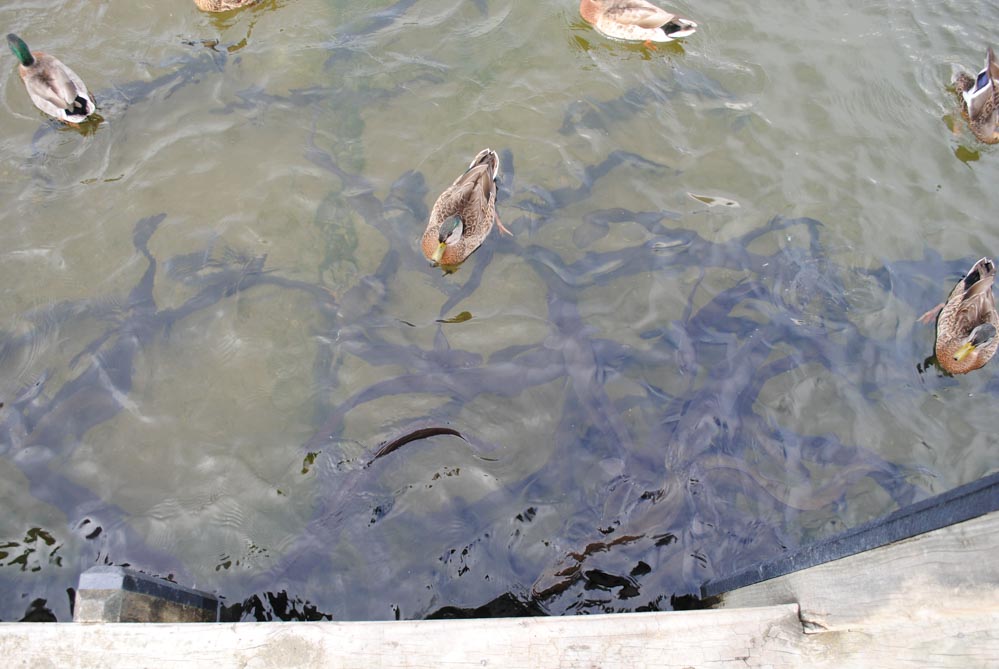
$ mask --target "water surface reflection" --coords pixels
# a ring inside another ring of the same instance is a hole
[[[701,583],[994,470],[993,414],[967,410],[968,402],[996,391],[990,370],[956,380],[924,365],[934,334],[914,319],[939,300],[971,262],[997,248],[991,221],[996,173],[990,150],[948,129],[950,66],[978,59],[985,35],[959,35],[945,24],[979,28],[958,10],[941,22],[938,8],[870,5],[688,9],[702,27],[696,38],[659,52],[602,39],[580,21],[571,2],[270,2],[223,18],[203,16],[185,3],[102,7],[99,12],[1,9],[11,29],[67,58],[94,89],[105,121],[84,135],[41,122],[24,103],[13,68],[0,72],[3,181],[0,362],[0,473],[8,512],[0,523],[0,618],[70,617],[68,591],[94,562],[130,565],[224,595],[230,617],[303,619],[666,609]],[[492,235],[455,275],[429,269],[417,245],[434,195],[452,180],[455,161],[487,145],[501,150],[500,215],[515,237]],[[874,33],[814,41],[815,27],[871,26]],[[981,152],[978,162],[959,161],[961,150]]]

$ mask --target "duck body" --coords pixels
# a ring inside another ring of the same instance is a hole
[[[990,144],[999,143],[999,67],[996,63],[993,51],[989,46],[986,55],[985,66],[975,77],[962,71],[955,76],[954,84],[961,96],[962,113],[968,121],[970,129],[978,140]]]
[[[609,37],[625,40],[652,42],[668,42],[694,33],[697,27],[696,23],[665,10],[644,0],[581,0],[580,13],[583,19],[592,25],[600,32]]]
[[[19,74],[33,103],[38,109],[61,122],[73,125],[81,123],[96,111],[96,103],[81,78],[72,70],[56,58],[43,52],[31,52],[25,43],[17,35],[7,34],[8,46],[19,60]]]
[[[984,366],[993,356],[999,346],[999,314],[996,310],[992,287],[996,277],[996,265],[990,258],[982,258],[975,264],[964,278],[958,282],[937,315],[935,351],[939,365],[949,374],[963,374]],[[926,316],[932,317],[936,310],[931,310]]]
[[[236,9],[254,4],[259,0],[194,0],[198,8],[203,11],[210,12],[222,12]]]
[[[510,234],[499,220],[495,208],[497,192],[496,181],[499,170],[499,159],[496,152],[487,148],[478,153],[465,172],[456,179],[437,199],[433,207],[421,243],[423,253],[432,264],[446,267],[459,265],[480,246],[495,224],[505,233]]]

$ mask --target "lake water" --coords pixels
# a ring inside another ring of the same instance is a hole
[[[995,363],[964,377],[945,377],[931,364],[933,329],[917,322],[979,257],[999,252],[998,151],[977,143],[961,120],[949,81],[958,68],[977,71],[999,24],[999,7],[918,1],[672,4],[702,26],[694,37],[653,50],[604,38],[581,21],[573,0],[267,0],[254,8],[217,16],[202,14],[188,0],[111,2],[12,0],[0,6],[5,29],[72,65],[97,96],[101,120],[78,129],[56,127],[32,107],[8,53],[0,74],[0,467],[0,619],[71,618],[69,590],[92,564],[124,564],[222,595],[233,619],[382,619],[507,610],[564,613],[667,609],[701,584],[996,470]],[[427,266],[417,243],[436,195],[487,145],[503,157],[499,214],[514,236],[493,235],[454,275]],[[429,432],[374,460],[377,447],[428,428],[448,428],[465,437]]]

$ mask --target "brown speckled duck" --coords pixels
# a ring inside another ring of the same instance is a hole
[[[194,0],[198,8],[203,11],[212,12],[223,12],[255,4],[259,0]]]
[[[935,353],[939,365],[949,374],[963,374],[982,367],[993,357],[999,344],[997,333],[999,326],[999,314],[996,310],[993,293],[993,285],[996,275],[996,265],[989,257],[978,260],[965,277],[954,287],[945,303],[932,309],[920,318],[927,323],[936,317],[936,332]]]
[[[495,207],[497,191],[496,184],[499,168],[499,159],[496,152],[487,148],[477,154],[466,171],[453,182],[436,200],[422,239],[422,251],[432,264],[446,267],[458,265],[477,249],[493,228],[494,222],[503,233],[511,234],[499,220]]]
[[[649,42],[667,42],[693,34],[697,27],[696,23],[665,10],[644,0],[581,0],[580,13],[583,19],[594,26],[600,33],[613,38]]]
[[[991,144],[999,142],[999,90],[996,85],[999,78],[999,67],[996,63],[993,51],[989,46],[986,56],[985,66],[975,77],[962,71],[955,76],[954,84],[961,96],[962,113],[967,119],[972,132],[979,141]]]

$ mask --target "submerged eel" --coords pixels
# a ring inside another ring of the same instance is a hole
[[[369,466],[379,458],[389,454],[405,445],[414,441],[425,439],[433,436],[444,435],[454,435],[468,442],[461,433],[451,428],[441,427],[428,427],[412,431],[390,442],[388,442],[379,447],[374,454],[364,466],[365,468]]]

